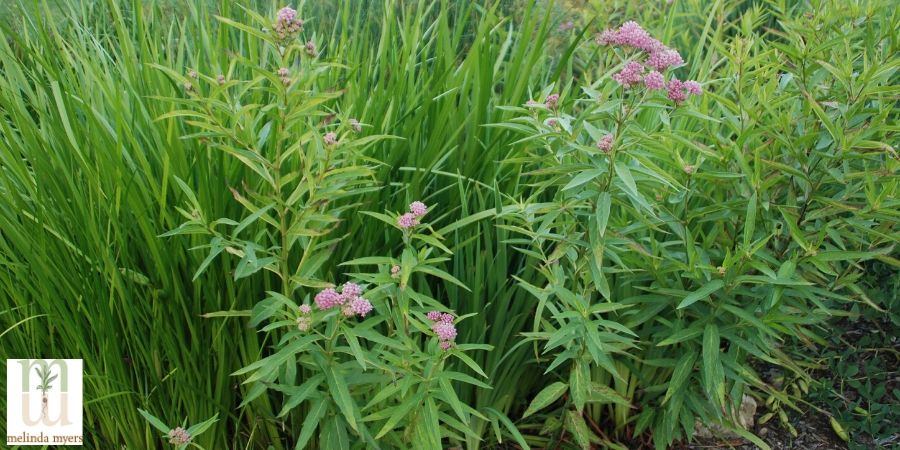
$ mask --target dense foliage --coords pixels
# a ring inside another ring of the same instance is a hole
[[[765,448],[741,414],[747,402],[759,403],[759,420],[791,427],[788,411],[827,415],[837,436],[855,442],[891,442],[899,392],[888,374],[897,353],[878,351],[849,366],[831,327],[850,328],[861,315],[887,338],[852,339],[862,349],[889,347],[896,332],[900,155],[896,150],[900,15],[888,0],[601,2],[309,2],[294,9],[267,3],[106,1],[7,7],[0,52],[0,358],[59,356],[85,359],[85,444],[97,448],[432,448],[635,448],[695,439],[699,426],[736,434]],[[817,380],[827,360],[865,401],[848,400],[841,386]]]

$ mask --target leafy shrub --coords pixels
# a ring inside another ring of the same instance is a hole
[[[331,124],[335,114],[325,109],[339,94],[317,89],[317,76],[334,67],[318,62],[313,41],[299,42],[303,22],[292,8],[282,8],[271,23],[254,13],[255,27],[220,18],[225,23],[261,40],[259,60],[269,64],[214,77],[191,71],[185,76],[161,66],[183,88],[187,100],[173,100],[189,107],[164,114],[160,119],[183,118],[198,131],[189,136],[240,161],[257,177],[243,183],[243,192],[231,191],[247,212],[240,221],[228,218],[208,219],[187,183],[177,180],[191,205],[180,213],[188,220],[164,236],[210,234],[209,253],[195,274],[195,279],[223,252],[240,257],[233,274],[235,281],[265,270],[277,274],[282,288],[254,305],[250,323],[280,337],[271,354],[233,373],[248,376],[243,384],[249,384],[242,406],[272,389],[284,395],[279,419],[302,407],[306,417],[295,439],[295,447],[348,448],[351,436],[371,447],[407,448],[415,444],[438,449],[444,436],[461,442],[475,435],[469,425],[472,416],[487,417],[460,401],[451,383],[457,382],[490,388],[483,382],[446,366],[452,356],[483,377],[487,375],[465,351],[492,349],[489,345],[455,344],[457,317],[445,311],[442,303],[410,285],[411,277],[418,272],[466,287],[458,280],[435,265],[448,259],[434,254],[438,251],[453,253],[441,243],[442,236],[423,221],[428,209],[421,201],[411,203],[409,212],[396,216],[366,213],[403,233],[404,248],[400,257],[366,257],[347,261],[347,265],[381,265],[379,273],[356,275],[365,285],[348,281],[337,291],[332,283],[315,279],[321,264],[339,240],[327,239],[344,212],[357,205],[341,201],[352,200],[367,190],[372,172],[359,149],[383,136],[351,137],[363,130],[356,118]],[[323,288],[314,296],[314,304],[295,302],[296,295],[311,297],[307,288]],[[254,73],[252,81],[234,80],[233,73]],[[273,30],[267,34],[257,30],[268,26]],[[172,441],[187,442],[178,435]],[[366,285],[374,286],[363,294]]]
[[[766,36],[756,36],[749,27],[720,49],[723,78],[708,82],[705,100],[686,100],[683,83],[667,81],[668,101],[651,91],[662,86],[659,75],[642,74],[660,45],[633,23],[600,35],[598,42],[620,46],[614,52],[600,50],[599,78],[570,85],[559,96],[544,90],[545,103],[508,108],[521,116],[498,126],[522,132],[528,154],[506,161],[523,165],[531,185],[520,193],[506,228],[524,237],[516,240],[543,280],[518,280],[538,301],[531,339],[547,375],[559,379],[536,394],[526,414],[557,404],[544,418],[543,432],[570,433],[582,449],[596,442],[611,445],[598,424],[610,424],[618,437],[650,431],[657,449],[693,435],[696,423],[718,423],[766,447],[758,438],[741,428],[739,418],[744,396],[775,392],[753,368],[754,359],[804,372],[780,347],[790,339],[825,344],[816,329],[843,303],[863,302],[875,306],[856,282],[863,273],[862,261],[877,259],[898,266],[893,254],[897,239],[897,154],[888,143],[891,82],[898,64],[890,55],[890,29],[860,20],[848,24],[835,18],[842,15],[825,8],[816,15],[801,16]],[[751,10],[741,19],[746,25],[762,15]],[[855,8],[827,3],[838,10]],[[599,53],[587,43],[589,55]]]

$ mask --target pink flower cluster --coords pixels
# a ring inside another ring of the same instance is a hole
[[[284,67],[278,69],[276,73],[280,78],[284,86],[286,86],[290,85],[291,80],[290,79],[290,73],[288,69]]]
[[[633,21],[628,21],[616,30],[607,29],[601,33],[597,40],[598,44],[632,48],[647,54],[644,62],[632,61],[628,62],[620,72],[613,75],[613,79],[627,89],[637,86],[643,83],[646,88],[652,90],[667,89],[667,96],[676,103],[680,103],[686,100],[688,95],[699,95],[703,92],[700,84],[695,81],[682,81],[673,77],[667,84],[661,71],[682,65],[684,60],[678,51],[666,46],[652,36],[638,24]],[[645,68],[650,70],[645,73]]]
[[[629,61],[619,73],[613,75],[612,78],[627,89],[639,84],[643,81],[644,77],[643,73],[644,69],[643,65],[635,61]]]
[[[351,128],[354,132],[358,133],[362,131],[362,126],[358,120],[354,118],[352,118],[348,120],[351,127]]]
[[[683,82],[674,78],[667,84],[667,97],[676,103],[680,103],[684,101],[688,98],[688,94],[698,96],[702,94],[702,87],[698,82],[690,80]]]
[[[280,40],[285,41],[298,35],[303,26],[303,22],[297,15],[297,11],[289,7],[284,7],[277,12],[276,19],[273,25],[273,29]]]
[[[327,288],[322,290],[315,296],[314,301],[320,310],[328,310],[336,307],[340,307],[343,314],[348,317],[356,316],[365,317],[368,313],[372,311],[373,307],[369,301],[361,296],[362,290],[360,286],[355,283],[347,282],[342,287],[339,294],[334,288]]]
[[[181,427],[176,427],[178,428],[171,429],[168,434],[169,443],[175,445],[182,445],[190,443],[191,439],[191,435],[185,429]]]
[[[612,148],[614,140],[614,136],[611,134],[607,134],[600,139],[597,144],[598,149],[604,152],[609,152]]]
[[[323,138],[323,140],[325,144],[330,146],[334,145],[338,142],[337,135],[336,133],[332,132],[327,132]]]
[[[558,103],[560,97],[559,94],[551,94],[549,95],[548,95],[545,101],[545,106],[550,109],[555,109]]]
[[[420,220],[427,212],[427,207],[422,201],[414,201],[409,206],[410,211],[398,217],[397,221],[399,226],[404,229],[408,229],[420,224]]]
[[[447,350],[452,347],[454,341],[457,335],[457,331],[453,322],[455,319],[453,315],[448,313],[442,313],[438,311],[432,311],[427,313],[426,317],[433,322],[432,329],[440,341],[439,347],[443,350]]]
[[[306,304],[299,305],[300,318],[299,316],[296,320],[298,330],[303,332],[307,331],[311,328],[312,324],[312,320],[310,316],[312,312],[310,305]]]
[[[313,41],[309,41],[305,43],[304,48],[308,56],[315,57],[319,54],[317,52],[315,43]]]

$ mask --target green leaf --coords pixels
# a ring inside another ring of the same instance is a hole
[[[744,230],[743,233],[743,244],[745,251],[748,251],[752,242],[753,235],[755,231],[755,226],[757,210],[757,193],[754,192],[747,205]]]
[[[148,412],[139,408],[138,409],[139,413],[155,428],[164,433],[168,433],[171,429],[160,420]]]
[[[596,216],[598,231],[598,235],[602,237],[605,235],[609,217],[611,205],[611,197],[609,192],[602,192],[597,201],[596,212]]]
[[[701,288],[686,296],[677,307],[677,309],[682,309],[706,297],[724,287],[724,282],[718,279],[709,282]]]
[[[598,169],[590,169],[581,172],[570,180],[562,189],[562,191],[566,191],[577,187],[589,182],[595,178],[603,174],[606,170]]]
[[[724,374],[724,369],[719,358],[720,350],[720,339],[718,327],[714,324],[708,324],[704,331],[702,351],[703,365],[703,380],[704,388],[709,398],[717,402],[720,407],[724,406],[725,399]]]
[[[672,376],[669,381],[667,390],[663,402],[666,403],[675,393],[679,391],[691,375],[697,355],[695,351],[688,351],[683,354],[676,364]]]
[[[566,427],[573,436],[579,447],[583,450],[590,450],[591,446],[591,438],[592,434],[580,413],[576,411],[569,411],[566,416]]]
[[[357,407],[353,400],[343,376],[338,373],[334,365],[328,365],[324,370],[329,388],[332,395],[333,400],[339,408],[350,427],[358,432],[356,417]]]
[[[312,404],[305,418],[302,426],[295,446],[295,450],[303,450],[307,445],[314,433],[320,422],[325,415],[328,409],[328,402],[323,399],[316,399]]]
[[[553,403],[563,395],[568,390],[568,385],[562,382],[554,382],[543,389],[536,395],[524,413],[523,418],[531,415]]]
[[[325,378],[324,374],[316,374],[307,380],[298,387],[294,388],[294,386],[284,393],[289,395],[277,417],[283,417],[289,413],[294,408],[308,398],[314,393]]]
[[[423,390],[409,397],[399,405],[392,408],[391,415],[382,427],[380,431],[376,434],[375,439],[379,439],[396,427],[400,421],[411,413],[424,399],[427,392]]]
[[[591,382],[591,390],[588,398],[588,402],[605,404],[610,403],[619,404],[625,406],[630,406],[630,401],[622,395],[607,385],[596,382]]]
[[[459,280],[453,276],[446,272],[431,266],[424,265],[420,265],[415,267],[415,272],[421,272],[429,274],[445,280],[450,282],[456,285],[469,292],[472,292],[468,287]]]
[[[361,366],[362,370],[366,370],[365,356],[363,351],[356,336],[350,327],[343,325],[342,324],[341,329],[347,341],[353,355]]]

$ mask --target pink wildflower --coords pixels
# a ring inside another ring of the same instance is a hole
[[[559,96],[558,94],[550,94],[552,95],[548,95],[545,101],[545,106],[550,109],[552,109],[556,108],[557,104],[558,104]]]
[[[627,63],[623,69],[618,73],[613,75],[612,78],[619,83],[626,89],[638,84],[643,80],[643,65],[634,61],[632,61]]]
[[[221,85],[225,84],[226,80],[224,75],[220,74],[218,74],[216,80],[219,85]]]
[[[667,92],[668,98],[676,103],[680,103],[686,100],[687,96],[684,89],[684,83],[676,78],[672,78],[669,82],[667,86]]]
[[[421,217],[425,215],[427,211],[427,206],[423,202],[419,201],[413,201],[409,206],[411,212],[417,217]]]
[[[439,348],[444,351],[445,351],[449,350],[453,346],[452,342],[448,341],[441,341],[439,344]]]
[[[597,36],[595,40],[596,40],[597,44],[602,45],[608,45],[613,43],[617,36],[617,32],[613,30],[607,29]]]
[[[356,297],[351,301],[344,305],[341,310],[345,317],[351,317],[356,316],[365,317],[373,308],[371,304],[368,300],[361,297]]]
[[[344,303],[343,298],[332,288],[326,288],[318,293],[315,297],[314,300],[320,310],[327,310]]]
[[[661,43],[653,37],[637,23],[633,21],[628,21],[617,30],[606,36],[610,42],[617,45],[635,48],[646,52],[650,52],[660,47]]]
[[[353,118],[352,117],[349,121],[351,128],[353,131],[358,133],[362,131],[362,127],[360,123],[357,119]]]
[[[330,132],[325,134],[323,138],[324,143],[327,145],[333,145],[337,143],[337,137],[336,133],[332,132]]]
[[[454,316],[451,314],[447,313],[443,313],[440,318],[440,321],[443,322],[452,323],[454,320]]]
[[[289,76],[289,71],[287,68],[281,67],[283,68],[279,68],[277,72],[277,75],[281,77],[285,77]]]
[[[177,445],[181,445],[188,444],[192,438],[190,434],[185,429],[181,427],[177,427],[169,431],[168,436],[170,444]]]
[[[341,294],[349,298],[353,298],[359,296],[362,292],[361,288],[358,284],[351,282],[347,282],[342,286]]]
[[[597,144],[598,149],[604,152],[608,152],[612,149],[614,138],[613,134],[607,134],[600,139]]]
[[[312,323],[311,318],[303,316],[305,317],[298,317],[296,320],[296,324],[299,331],[304,332],[308,331],[311,327]]]
[[[401,270],[400,266],[398,265],[393,265],[390,271],[392,276],[395,277],[399,275]]]
[[[457,330],[453,324],[448,322],[441,321],[433,324],[432,330],[437,336],[441,341],[454,341],[457,335]]]
[[[695,168],[693,165],[685,165],[683,168],[684,172],[689,175],[694,173],[696,169]]]
[[[663,76],[660,72],[654,70],[646,74],[643,79],[645,85],[648,89],[655,90],[659,90],[665,88],[665,80]]]
[[[413,227],[419,224],[419,221],[415,214],[411,213],[405,213],[398,218],[398,225],[404,229],[408,229]]]
[[[441,320],[442,313],[438,311],[429,311],[426,316],[428,320],[435,322],[437,322]]]
[[[306,304],[303,304],[299,306],[299,312],[302,314],[307,315],[311,313],[312,311],[310,305]]]
[[[310,41],[309,41],[305,43],[304,47],[307,54],[314,57],[317,56],[316,46],[314,42]]]
[[[703,90],[701,84],[693,80],[689,80],[684,82],[684,87],[688,92],[689,94],[697,96],[701,95]]]
[[[349,303],[350,309],[357,315],[361,317],[365,317],[368,313],[372,311],[373,307],[371,303],[367,299],[359,297]]]
[[[297,17],[297,11],[289,7],[284,7],[277,12],[275,23],[273,25],[273,29],[280,40],[284,41],[297,36],[303,26],[303,21]]]
[[[650,53],[646,61],[647,65],[655,69],[660,71],[683,64],[683,59],[679,52],[670,48],[662,46],[663,47]]]

